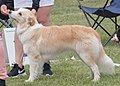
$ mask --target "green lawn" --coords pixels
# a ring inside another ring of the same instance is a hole
[[[101,80],[95,83],[91,82],[91,80],[86,78],[89,76],[89,70],[87,66],[82,62],[78,60],[77,55],[72,52],[66,52],[58,56],[62,58],[56,58],[57,62],[51,62],[52,69],[54,73],[54,76],[50,77],[41,76],[41,77],[32,83],[25,83],[24,81],[29,78],[28,77],[29,75],[29,66],[25,66],[27,74],[28,74],[27,76],[21,76],[17,78],[13,79],[14,78],[8,78],[7,81],[7,86],[120,86],[120,68],[118,67],[116,67],[116,75],[110,76],[101,74]],[[63,25],[67,24],[68,25],[75,24],[89,26],[85,19],[84,15],[83,15],[82,11],[79,10],[77,0],[57,0],[55,1],[55,5],[53,8],[50,20],[50,25]],[[104,48],[107,54],[112,58],[114,62],[116,62],[120,63],[120,50],[119,52],[120,47],[119,44],[111,42]],[[103,6],[106,0],[84,0],[84,2],[83,3],[88,6],[95,7]],[[108,19],[104,21],[103,26],[105,26],[111,33],[114,29],[114,27],[112,23]],[[97,31],[100,35],[102,40],[102,43],[104,43],[108,37],[99,27],[97,30]],[[73,55],[75,56],[77,60],[74,61],[70,59]],[[7,67],[7,70],[9,70],[9,67]],[[68,58],[67,62],[66,59],[66,58]]]

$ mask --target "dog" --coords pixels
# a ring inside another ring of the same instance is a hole
[[[30,75],[28,80],[25,81],[28,82],[33,82],[36,78],[37,80],[38,76],[42,74],[44,61],[46,59],[50,59],[63,52],[68,50],[72,50],[76,52],[79,56],[82,61],[89,67],[91,71],[92,81],[98,81],[100,78],[100,73],[111,74],[115,74],[115,69],[114,64],[111,58],[107,56],[103,48],[99,34],[93,29],[89,27],[78,25],[71,25],[53,26],[43,26],[43,25],[38,23],[36,18],[34,14],[29,10],[28,9],[20,8],[19,10],[15,11],[10,11],[9,13],[10,17],[16,20],[17,22],[17,29],[16,31],[23,45],[24,51],[28,56],[30,61]]]

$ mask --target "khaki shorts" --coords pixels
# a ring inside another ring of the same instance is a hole
[[[20,8],[25,7],[32,8],[32,0],[14,0],[14,8]],[[54,0],[40,0],[39,6],[42,7],[47,6],[54,5]]]

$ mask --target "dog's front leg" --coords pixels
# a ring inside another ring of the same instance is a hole
[[[28,82],[33,82],[37,77],[38,79],[38,75],[42,74],[43,70],[43,66],[44,62],[42,58],[37,60],[31,59],[30,60],[30,75],[28,80],[25,81]]]

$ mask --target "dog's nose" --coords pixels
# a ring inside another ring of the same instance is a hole
[[[13,11],[9,11],[9,14],[13,13],[11,12]]]

